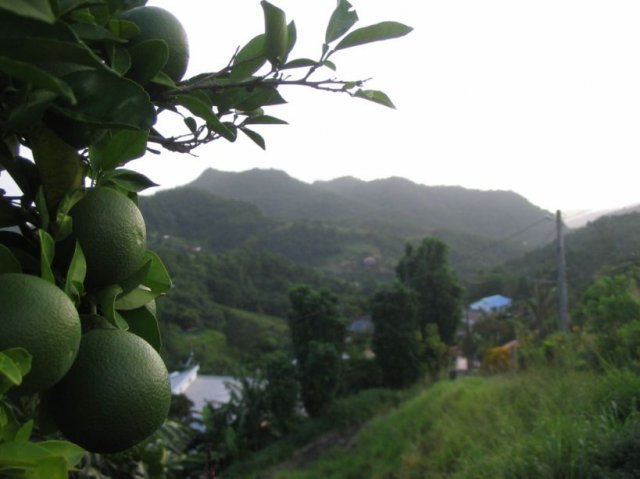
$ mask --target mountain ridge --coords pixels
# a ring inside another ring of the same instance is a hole
[[[392,232],[405,237],[422,236],[434,231],[452,229],[469,234],[477,234],[491,238],[498,238],[517,231],[550,214],[515,192],[503,190],[482,191],[456,186],[427,186],[399,177],[366,181],[351,177],[342,177],[332,180],[307,183],[294,178],[280,170],[253,169],[238,173],[230,173],[208,168],[195,180],[186,186],[203,189],[222,197],[253,203],[266,215],[285,220],[312,219],[377,231]],[[541,244],[548,236],[549,228],[543,226],[533,230],[526,240],[533,246]]]

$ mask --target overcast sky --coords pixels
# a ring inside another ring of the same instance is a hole
[[[395,111],[358,99],[292,87],[281,92],[290,104],[270,108],[266,112],[289,121],[289,126],[265,126],[260,129],[268,144],[265,153],[243,136],[233,145],[220,140],[195,151],[199,158],[177,155],[150,156],[130,164],[166,188],[192,181],[204,168],[239,171],[255,167],[281,169],[304,182],[350,175],[367,180],[398,175],[426,185],[459,185],[470,188],[514,190],[545,209],[598,209],[640,203],[640,3],[636,0],[427,0],[352,0],[362,26],[384,20],[397,20],[415,28],[404,38],[346,50],[334,56],[340,79],[373,78],[368,87],[385,91],[398,107]],[[188,74],[218,70],[226,64],[234,50],[264,29],[259,0],[184,0],[150,0],[149,4],[168,8],[183,22],[189,34],[192,56]],[[298,26],[298,44],[291,57],[318,57],[328,19],[336,0],[273,0]]]

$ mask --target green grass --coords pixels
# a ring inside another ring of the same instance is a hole
[[[555,371],[489,378],[475,377],[438,383],[403,403],[400,407],[367,423],[357,435],[354,448],[347,450],[336,446],[317,461],[302,467],[276,468],[251,477],[299,479],[347,479],[472,478],[476,479],[517,478],[625,478],[640,477],[640,448],[640,421],[636,416],[636,403],[640,393],[640,377],[633,372],[612,370],[602,376],[592,372],[566,372]]]
[[[395,408],[416,392],[415,390],[395,391],[380,389],[370,389],[349,397],[338,400],[332,405],[323,417],[304,421],[297,428],[295,432],[272,444],[241,462],[235,464],[221,475],[226,479],[255,479],[268,476],[264,476],[266,470],[273,465],[277,469],[282,462],[290,460],[300,448],[311,443],[328,434],[334,434],[338,436],[344,433],[348,434],[377,415],[383,414]]]

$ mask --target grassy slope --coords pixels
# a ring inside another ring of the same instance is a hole
[[[620,464],[619,451],[638,444],[640,433],[635,415],[635,402],[640,393],[640,380],[637,374],[614,371],[606,375],[583,372],[552,372],[493,378],[470,378],[449,382],[441,382],[417,395],[392,412],[374,419],[361,429],[352,448],[334,448],[319,460],[303,468],[279,467],[252,477],[297,479],[328,478],[353,479],[376,478],[532,478],[639,477],[640,464],[629,464],[628,453]]]

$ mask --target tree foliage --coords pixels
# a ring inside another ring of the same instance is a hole
[[[425,238],[415,249],[410,243],[406,247],[404,255],[400,260],[396,269],[398,279],[409,288],[416,292],[418,307],[418,324],[423,344],[426,344],[428,335],[427,330],[429,324],[435,324],[440,337],[446,344],[453,344],[456,331],[461,318],[461,306],[462,290],[455,275],[449,266],[447,254],[449,249],[445,243],[435,238]]]
[[[417,319],[416,313],[417,309],[415,293],[397,282],[393,287],[376,293],[372,299],[371,308],[374,331],[372,343],[374,353],[383,375],[385,384],[390,387],[401,388],[409,386],[418,379],[422,368],[421,346],[419,341]]]
[[[308,413],[313,416],[318,416],[331,401],[337,390],[340,381],[341,357],[346,330],[344,321],[339,316],[337,298],[327,290],[315,290],[305,285],[299,285],[290,290],[291,311],[289,319],[292,347],[298,366],[302,398]]]

